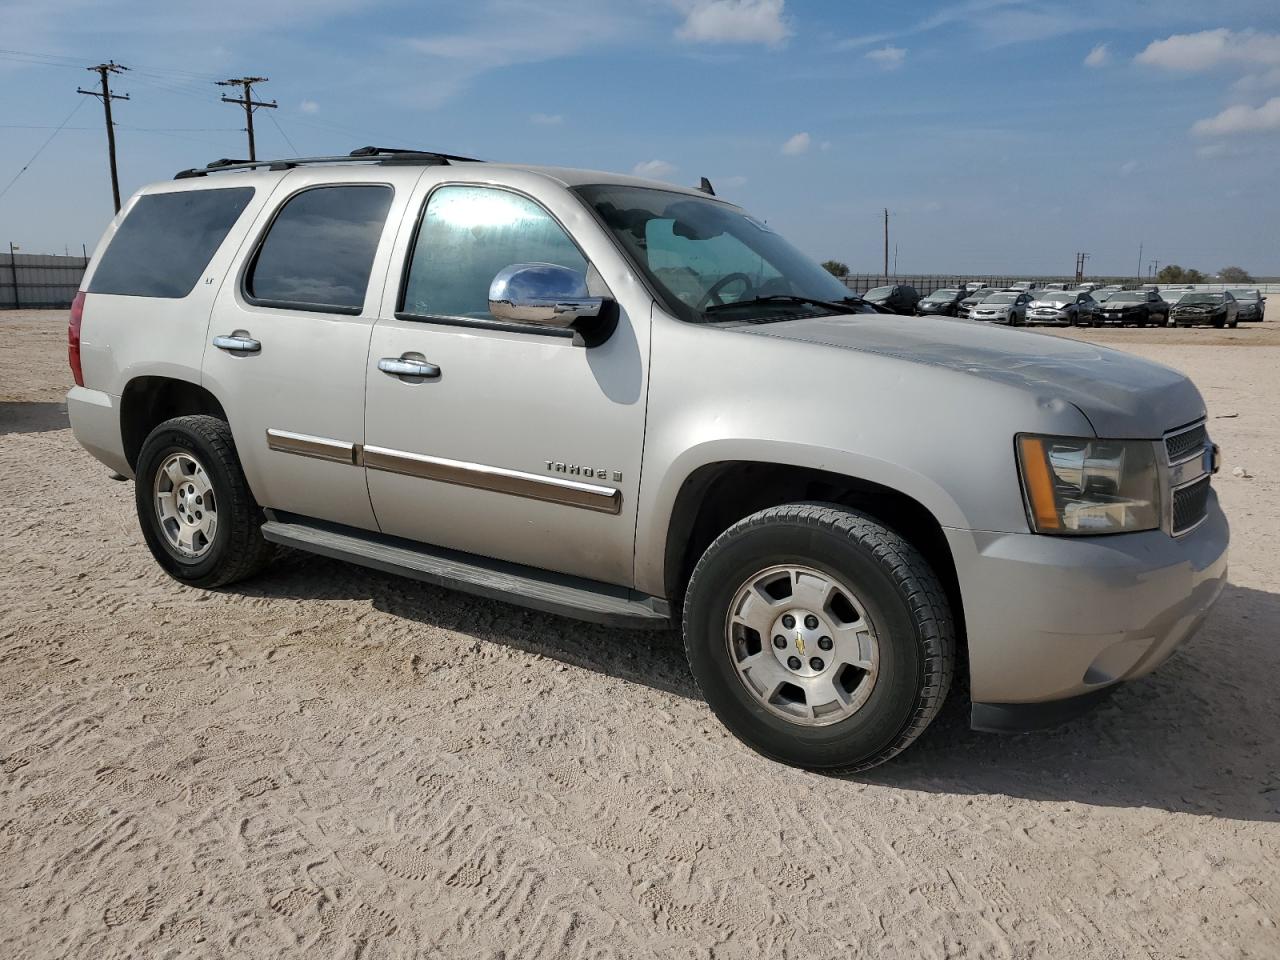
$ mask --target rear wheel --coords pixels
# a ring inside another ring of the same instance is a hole
[[[257,573],[270,559],[273,547],[261,537],[262,512],[249,490],[235,450],[229,425],[215,417],[200,415],[171,419],[155,428],[144,443],[137,462],[135,497],[142,533],[156,561],[174,578],[190,585],[209,588],[226,585]]]
[[[925,729],[941,707],[950,683],[954,660],[954,626],[941,583],[919,552],[895,533],[864,514],[833,504],[805,503],[775,507],[747,517],[722,534],[702,556],[689,583],[684,614],[685,643],[691,669],[708,704],[730,731],[762,754],[788,764],[831,772],[849,772],[877,765],[909,746]]]

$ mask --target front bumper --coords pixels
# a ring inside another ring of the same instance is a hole
[[[1070,313],[1064,311],[1031,309],[1027,312],[1026,319],[1028,324],[1038,323],[1053,324],[1069,324],[1072,320]]]
[[[1229,526],[1212,491],[1204,523],[1177,539],[1162,531],[1080,538],[946,529],[962,593],[969,652],[971,698],[975,704],[1042,704],[1084,696],[1152,671],[1197,630],[1226,583]]]

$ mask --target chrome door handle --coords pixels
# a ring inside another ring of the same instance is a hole
[[[234,352],[255,353],[260,351],[261,347],[260,341],[244,335],[234,334],[232,335],[220,335],[213,338],[212,343],[216,348]]]
[[[428,378],[438,378],[441,373],[440,367],[424,360],[409,359],[402,357],[386,357],[378,360],[378,370],[393,376]]]

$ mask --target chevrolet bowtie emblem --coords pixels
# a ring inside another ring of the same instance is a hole
[[[803,656],[805,652],[805,646],[802,634],[798,632],[796,636],[796,646],[799,654]]]

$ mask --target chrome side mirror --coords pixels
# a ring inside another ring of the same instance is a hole
[[[520,263],[506,267],[495,276],[490,286],[488,298],[490,312],[497,319],[522,323],[563,328],[569,327],[578,319],[599,317],[606,299],[589,295],[585,275],[565,267],[547,263]]]

